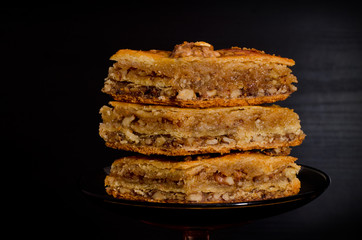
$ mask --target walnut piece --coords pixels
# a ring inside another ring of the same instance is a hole
[[[174,58],[191,57],[189,56],[198,57],[206,57],[204,58],[213,57],[219,57],[220,53],[216,52],[211,44],[204,42],[201,41],[197,42],[186,42],[186,41],[182,44],[176,45],[170,57]]]
[[[190,89],[184,89],[182,90],[181,90],[178,94],[176,98],[179,100],[191,100],[197,97],[196,96],[196,95],[194,91]]]
[[[214,175],[214,177],[215,181],[216,181],[220,184],[230,185],[230,186],[235,184],[234,179],[230,176],[228,176],[228,177],[218,172],[217,171]]]

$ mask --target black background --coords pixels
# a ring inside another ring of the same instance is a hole
[[[152,49],[171,50],[174,45],[187,41],[207,41],[217,49],[235,46],[255,48],[274,54],[294,59],[296,64],[292,69],[298,80],[298,91],[280,105],[292,108],[300,115],[302,126],[307,136],[303,144],[293,149],[292,155],[299,158],[298,163],[320,168],[331,176],[332,183],[328,190],[315,201],[299,209],[278,216],[257,221],[238,228],[218,230],[213,233],[213,239],[320,239],[327,236],[348,238],[357,234],[361,225],[360,217],[362,213],[362,150],[362,19],[358,4],[353,5],[342,2],[338,4],[280,4],[273,2],[254,4],[220,2],[216,3],[178,2],[160,5],[140,2],[124,4],[110,8],[95,8],[51,7],[39,9],[27,9],[21,8],[1,9],[2,59],[3,74],[1,91],[3,136],[6,140],[5,150],[11,152],[11,159],[5,162],[17,165],[22,163],[21,170],[32,176],[28,179],[17,170],[12,171],[17,177],[24,176],[21,185],[12,196],[32,211],[17,213],[16,225],[26,228],[26,234],[39,237],[52,235],[62,237],[87,237],[121,239],[181,239],[180,232],[151,226],[117,215],[87,201],[78,190],[78,180],[86,169],[97,169],[108,165],[123,153],[105,147],[103,140],[98,136],[99,108],[112,99],[100,91],[110,65],[109,57],[119,49],[124,48],[147,50]],[[13,180],[9,180],[9,185],[14,185]]]

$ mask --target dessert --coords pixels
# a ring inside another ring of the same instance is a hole
[[[297,89],[293,84],[297,82],[296,78],[291,72],[290,67],[294,65],[294,60],[267,54],[259,50],[235,47],[228,49],[214,50],[213,46],[205,42],[186,42],[175,46],[173,51],[152,50],[148,51],[141,51],[122,49],[112,56],[111,60],[116,61],[110,69],[102,91],[112,96],[114,100],[127,102],[188,107],[242,106],[269,103],[286,99],[289,95]]]
[[[111,66],[102,91],[112,96],[114,100],[99,110],[103,120],[99,127],[99,133],[108,147],[134,152],[131,156],[121,158],[113,162],[111,169],[104,182],[107,193],[116,198],[131,200],[166,203],[223,203],[252,201],[278,198],[298,194],[301,184],[296,175],[301,167],[295,164],[296,158],[289,156],[291,147],[301,144],[305,137],[300,125],[299,117],[293,110],[275,105],[269,106],[264,104],[284,100],[297,89],[293,84],[298,82],[290,69],[294,64],[294,60],[273,55],[254,49],[234,47],[227,49],[214,50],[213,46],[205,42],[185,42],[178,45],[171,51],[156,50],[142,51],[121,49],[110,58],[116,62]]]
[[[116,198],[142,201],[159,202],[200,203],[238,202],[271,199],[289,196],[298,193],[300,186],[300,182],[296,176],[300,167],[293,162],[297,159],[289,156],[268,156],[261,153],[246,152],[223,155],[198,156],[193,158],[187,157],[183,161],[162,157],[138,155],[126,157],[115,161],[112,165],[110,173],[105,180],[106,192]]]
[[[110,101],[112,107],[104,106],[100,110],[103,121],[100,125],[99,134],[105,141],[108,147],[136,152],[144,154],[183,155],[206,153],[227,153],[234,150],[269,149],[295,146],[301,144],[305,136],[301,128],[298,115],[291,109],[275,106],[256,106],[224,107],[200,109],[136,104]]]

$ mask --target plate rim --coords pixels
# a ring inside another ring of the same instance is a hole
[[[324,186],[320,189],[313,191],[309,191],[290,196],[280,198],[263,200],[243,202],[219,203],[167,203],[153,202],[139,201],[124,199],[120,199],[114,198],[107,194],[105,190],[103,195],[91,192],[84,189],[84,182],[82,185],[83,177],[80,185],[82,193],[89,196],[97,199],[109,204],[115,204],[124,206],[128,206],[144,208],[173,209],[178,209],[183,210],[187,209],[192,210],[200,210],[223,209],[228,209],[256,207],[261,206],[276,205],[280,204],[293,202],[305,199],[312,199],[316,198],[324,192],[328,188],[331,183],[331,177],[323,171],[316,168],[301,164],[298,165],[301,166],[300,171],[306,170],[311,171],[325,179]],[[103,174],[107,174],[106,170],[109,166],[103,168]]]

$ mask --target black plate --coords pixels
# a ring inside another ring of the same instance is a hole
[[[269,200],[244,202],[226,203],[194,204],[164,203],[156,203],[116,199],[110,196],[105,192],[104,185],[104,178],[108,173],[109,167],[99,171],[90,171],[85,174],[80,182],[81,190],[84,194],[94,201],[103,205],[108,208],[113,212],[141,220],[147,222],[161,225],[204,226],[211,226],[235,224],[272,216],[300,207],[306,204],[319,196],[330,185],[330,179],[328,175],[317,169],[306,166],[302,166],[298,176],[301,182],[301,189],[299,193],[293,196]]]

